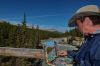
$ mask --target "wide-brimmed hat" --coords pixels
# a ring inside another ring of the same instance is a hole
[[[77,24],[75,22],[77,18],[84,16],[86,16],[95,15],[100,16],[100,11],[98,7],[99,6],[93,5],[89,5],[85,6],[76,11],[76,12],[71,18],[68,23],[69,28],[70,27],[73,27]]]

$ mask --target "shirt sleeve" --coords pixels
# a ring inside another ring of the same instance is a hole
[[[100,60],[95,60],[94,62],[93,60],[92,66],[100,66]]]
[[[96,39],[93,43],[93,44],[90,50],[90,59],[92,66],[100,66],[100,39]]]

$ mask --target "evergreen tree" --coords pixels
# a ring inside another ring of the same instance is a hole
[[[16,27],[15,26],[11,25],[9,31],[8,39],[7,44],[8,46],[12,47],[16,47],[15,40],[17,39],[15,39]]]
[[[26,38],[26,16],[24,12],[24,15],[23,20],[21,26],[20,37],[21,39],[20,38],[21,46],[22,47],[27,47]]]
[[[82,37],[82,35],[77,28],[70,30],[69,33],[71,36],[78,37]]]
[[[35,49],[38,45],[39,46],[40,41],[40,37],[39,33],[40,35],[39,30],[39,26],[37,24],[35,32],[35,36],[34,47]]]
[[[66,30],[64,34],[65,37],[69,36],[69,32]]]
[[[32,28],[28,31],[29,33],[29,43],[28,43],[30,48],[34,48],[35,35],[34,29],[33,25]]]

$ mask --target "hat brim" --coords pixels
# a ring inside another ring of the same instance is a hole
[[[76,25],[76,19],[83,16],[88,16],[93,15],[100,16],[100,13],[98,12],[80,12],[82,13],[78,13],[73,16],[72,17],[69,21],[68,24],[69,27],[75,27]]]

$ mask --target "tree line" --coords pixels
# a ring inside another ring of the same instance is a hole
[[[0,47],[8,47],[23,48],[37,48],[38,45],[39,47],[40,41],[40,40],[45,39],[49,39],[50,37],[54,38],[55,37],[61,37],[64,35],[61,33],[57,32],[53,32],[42,30],[40,30],[38,25],[37,24],[36,29],[34,26],[30,27],[28,27],[26,23],[27,23],[26,21],[26,17],[24,14],[24,17],[21,23],[22,24],[18,24],[16,25],[10,24],[10,22],[5,21],[1,20],[3,21],[0,21]],[[10,57],[0,56],[0,66],[30,66],[27,64],[31,64],[34,63],[36,59],[21,58],[15,57]]]

